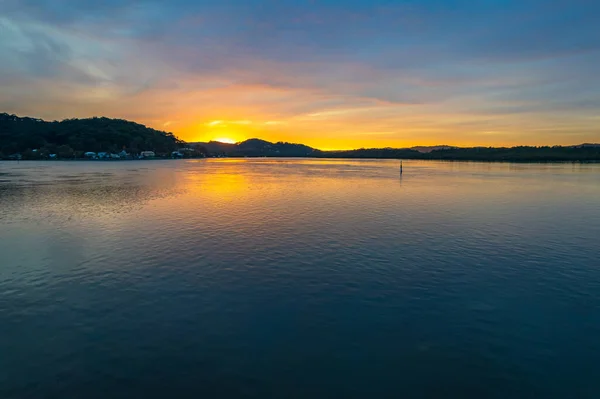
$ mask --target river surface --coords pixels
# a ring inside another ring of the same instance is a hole
[[[600,398],[600,165],[568,164],[455,163],[406,161],[400,177],[398,161],[279,159],[212,159],[193,161],[54,162],[0,162],[0,398],[206,398],[210,397],[351,398],[397,397],[530,398]]]

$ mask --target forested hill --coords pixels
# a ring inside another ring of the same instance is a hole
[[[298,144],[283,142],[278,142],[274,143],[259,139],[253,138],[234,144],[229,144],[216,141],[193,143],[189,144],[198,145],[206,149],[210,155],[221,155],[233,157],[313,157],[321,155],[322,151],[310,147],[302,144]]]
[[[146,150],[167,154],[185,144],[171,133],[156,130],[137,123],[124,120],[99,117],[83,119],[69,119],[61,121],[48,122],[43,120],[0,113],[0,154],[5,156],[15,153],[25,153],[34,149],[50,153],[57,153],[62,157],[70,157],[84,152],[93,151],[119,152],[124,149],[128,152],[135,153]]]

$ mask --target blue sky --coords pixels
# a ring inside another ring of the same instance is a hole
[[[256,136],[274,140],[300,141],[323,148],[447,143],[462,145],[565,144],[600,140],[600,27],[600,2],[596,1],[331,1],[102,1],[0,0],[0,111],[53,119],[99,115],[130,119],[173,132],[190,141],[222,137],[242,139]]]

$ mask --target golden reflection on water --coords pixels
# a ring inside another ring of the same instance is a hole
[[[230,158],[184,161],[163,161],[120,163],[41,163],[6,164],[0,189],[0,220],[9,221],[14,219],[49,222],[62,225],[78,220],[114,226],[140,223],[138,219],[185,218],[192,220],[202,214],[204,219],[215,223],[231,217],[286,219],[285,213],[301,215],[310,213],[341,218],[365,213],[364,209],[399,214],[407,210],[429,212],[440,217],[489,212],[493,209],[510,206],[520,213],[535,207],[542,196],[552,205],[566,208],[576,194],[600,195],[599,165],[567,164],[511,164],[404,161],[404,174],[400,177],[398,160],[382,160]]]
[[[183,183],[185,188],[185,192],[194,197],[205,196],[209,198],[213,198],[217,197],[224,200],[234,200],[236,196],[247,190],[249,182],[244,174],[236,173],[235,167],[229,167],[225,164],[223,169],[217,173],[213,173],[205,174],[201,172],[193,171],[187,172]]]

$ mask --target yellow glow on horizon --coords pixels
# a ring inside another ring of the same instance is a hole
[[[421,129],[410,126],[405,126],[395,134],[380,133],[380,129],[374,128],[361,135],[360,128],[364,124],[358,121],[354,124],[350,123],[328,124],[323,122],[313,123],[291,119],[286,120],[270,119],[261,115],[253,115],[253,119],[236,116],[225,119],[207,118],[199,123],[193,120],[183,121],[174,125],[173,133],[181,139],[188,142],[203,142],[216,141],[233,144],[254,138],[275,142],[282,141],[307,145],[319,150],[349,150],[363,148],[408,148],[414,146],[452,145],[465,147],[483,145],[505,145],[538,144],[537,137],[532,137],[525,143],[507,133],[501,142],[496,142],[498,135],[480,134],[469,137],[462,132],[454,132],[452,128],[433,132],[434,128],[428,129]],[[368,127],[368,120],[363,123]]]
[[[280,106],[280,97],[285,93],[263,88],[227,88],[226,93],[210,92],[220,100],[207,109],[193,112],[184,107],[162,115],[160,119],[149,121],[145,124],[164,130],[164,123],[179,138],[190,143],[216,141],[227,143],[236,143],[255,138],[273,142],[279,141],[302,144],[321,150],[347,150],[365,148],[409,148],[415,146],[449,145],[463,147],[481,146],[558,145],[599,141],[592,133],[583,132],[583,124],[579,134],[559,134],[567,129],[571,122],[557,123],[550,128],[521,113],[508,120],[504,117],[442,108],[438,109],[435,105],[405,105],[375,104],[367,102],[334,107],[316,108],[306,112],[302,108],[306,102],[314,96],[300,91],[300,100],[288,107]],[[267,99],[260,103],[261,95]]]
[[[213,139],[213,141],[217,141],[223,143],[231,144],[235,144],[236,142],[236,141],[230,138],[227,138],[223,137],[221,138],[217,138]]]

